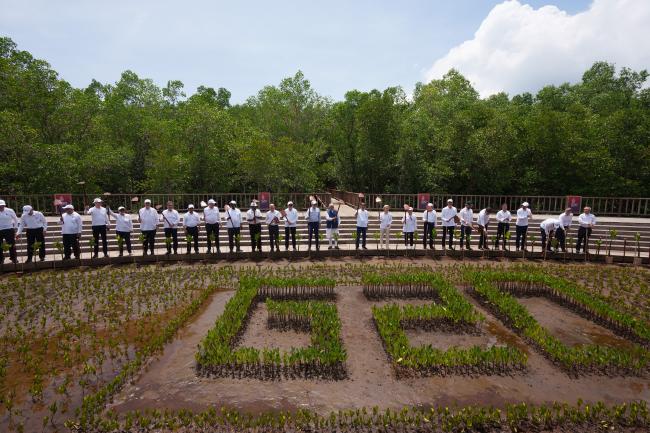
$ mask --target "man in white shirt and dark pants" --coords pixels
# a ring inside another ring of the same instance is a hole
[[[460,218],[461,222],[461,232],[460,241],[461,249],[463,248],[464,242],[466,250],[471,250],[470,243],[470,238],[472,229],[473,217],[472,203],[467,202],[465,206],[459,213]]]
[[[385,204],[382,211],[379,216],[380,228],[380,243],[382,248],[389,249],[390,233],[391,226],[393,218],[390,212],[390,206]]]
[[[434,244],[433,230],[435,229],[437,215],[432,203],[428,203],[425,210],[422,215],[424,225],[423,244],[425,250],[427,246],[427,238],[429,245],[430,249],[434,248],[433,244]]]
[[[74,211],[73,205],[69,204],[63,207],[64,212],[61,217],[64,252],[64,260],[69,260],[73,251],[76,259],[79,259],[81,254],[79,241],[81,237],[83,226],[82,220],[79,214]]]
[[[366,245],[366,241],[368,224],[369,215],[364,202],[362,202],[359,209],[355,212],[356,222],[356,249],[359,249],[359,245],[362,237],[362,248],[367,249]]]
[[[506,233],[509,233],[510,227],[510,223],[512,216],[508,208],[507,203],[502,203],[501,210],[497,212],[496,217],[497,222],[498,222],[496,238],[496,243],[495,248],[498,248],[499,240],[503,238],[502,245],[502,249],[505,250],[506,248]]]
[[[221,218],[219,210],[214,199],[208,199],[208,206],[203,209],[203,218],[205,222],[207,239],[207,253],[211,253],[212,249],[212,241],[214,238],[217,252],[220,253],[219,233]]]
[[[6,204],[4,200],[0,200],[0,264],[4,262],[4,249],[2,249],[3,243],[10,245],[10,259],[15,265],[17,262],[17,254],[15,244],[16,229],[19,223],[18,219],[13,209],[6,207]]]
[[[490,214],[493,210],[489,207],[485,208],[480,211],[477,219],[477,223],[479,231],[479,243],[478,248],[480,249],[489,250],[487,232],[489,224]]]
[[[540,226],[542,249],[551,252],[552,250],[551,241],[555,232],[559,229],[560,225],[560,220],[553,218],[549,218],[541,222]]]
[[[588,243],[590,236],[591,238],[592,230],[596,223],[596,217],[591,212],[591,207],[585,207],[582,214],[580,214],[578,219],[579,225],[577,243],[576,248],[576,252],[579,253],[584,243],[584,250],[588,252]]]
[[[532,217],[532,213],[529,207],[529,202],[523,202],[521,206],[517,211],[516,216],[516,249],[518,252],[520,248],[526,251],[526,240],[529,221]]]
[[[296,228],[298,217],[298,211],[295,209],[292,201],[287,202],[287,207],[284,212],[285,226],[285,250],[289,250],[289,241],[291,237],[292,246],[294,251],[296,250]]]
[[[91,216],[91,225],[94,241],[94,247],[93,258],[97,258],[99,246],[99,239],[101,236],[102,242],[102,248],[104,257],[108,257],[107,236],[107,231],[110,226],[110,222],[106,208],[102,207],[102,200],[98,198],[93,199],[94,207],[87,209],[86,214]]]
[[[253,253],[257,248],[260,253],[262,250],[262,233],[261,224],[264,218],[255,201],[250,203],[250,209],[247,211],[246,216],[248,223],[251,240],[251,245]]]
[[[167,247],[166,255],[171,254],[173,247],[173,253],[177,255],[178,243],[178,228],[181,223],[181,217],[177,210],[174,209],[174,203],[171,201],[167,201],[167,208],[162,213],[162,218],[164,233],[166,240],[166,249]]]
[[[269,206],[269,210],[266,215],[266,223],[269,231],[270,251],[273,252],[274,250],[279,252],[279,226],[280,220],[282,216],[280,212],[276,210],[275,206],[272,202]]]
[[[121,243],[118,239],[119,257],[123,256],[123,250],[125,244],[128,254],[132,255],[131,240],[131,234],[133,230],[133,224],[131,215],[126,213],[125,207],[119,205],[117,214],[110,209],[108,213],[116,219],[116,234],[121,241]]]
[[[241,221],[241,212],[236,206],[235,200],[231,201],[229,206],[226,207],[226,226],[228,233],[229,245],[229,249],[232,254],[233,248],[236,243],[236,252],[241,252],[240,245]]]
[[[26,230],[27,236],[27,263],[32,262],[35,242],[39,242],[39,255],[40,261],[44,261],[45,257],[45,247],[44,236],[47,230],[47,220],[41,212],[33,210],[32,206],[28,205],[24,205],[19,225],[16,235],[17,240],[25,229]]]
[[[556,231],[555,236],[558,241],[560,247],[563,252],[566,252],[565,246],[566,238],[566,234],[572,223],[573,214],[571,208],[566,208],[564,212],[558,216],[560,224]]]
[[[409,207],[406,213],[402,219],[403,226],[403,230],[405,245],[407,249],[415,249],[414,242],[414,233],[417,229],[417,217],[413,215],[413,208]]]
[[[199,231],[200,215],[194,211],[194,205],[189,203],[188,208],[188,212],[184,214],[183,219],[183,223],[185,230],[186,236],[187,250],[187,254],[190,254],[191,250],[191,245],[193,242],[194,251],[197,255],[199,252]],[[191,242],[189,241],[191,236]]]
[[[151,255],[154,255],[154,246],[156,230],[159,220],[158,212],[151,205],[151,200],[146,199],[144,203],[144,207],[139,210],[139,220],[141,233],[146,237],[143,246],[143,255],[147,255],[147,251],[149,250]]]
[[[453,200],[448,198],[446,207],[442,209],[441,214],[441,220],[443,228],[442,243],[442,247],[445,248],[445,243],[447,235],[449,235],[449,248],[453,250],[453,241],[454,231],[456,224],[455,218],[457,217],[457,209],[453,205]]]
[[[315,239],[316,250],[319,251],[319,234],[320,236],[319,230],[321,215],[320,209],[317,205],[317,201],[312,199],[311,203],[311,207],[307,211],[305,217],[308,223],[308,249],[311,250],[312,238],[316,238]]]

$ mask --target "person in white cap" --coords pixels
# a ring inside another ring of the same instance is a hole
[[[241,211],[236,207],[236,203],[233,199],[230,203],[229,207],[226,208],[226,226],[228,231],[229,245],[229,249],[232,254],[234,244],[236,244],[236,251],[239,252],[241,251],[240,244],[241,222]]]
[[[434,241],[433,230],[435,229],[436,223],[437,215],[432,203],[428,203],[425,210],[422,215],[422,219],[424,224],[423,245],[425,250],[427,246],[427,239],[430,249],[434,249]]]
[[[356,220],[356,249],[360,249],[359,248],[360,241],[362,244],[362,248],[367,250],[366,244],[367,230],[368,226],[369,214],[366,208],[365,202],[360,202],[360,208],[355,212]]]
[[[262,251],[262,247],[261,224],[263,220],[263,216],[260,210],[259,210],[256,202],[252,201],[250,204],[250,209],[247,211],[246,216],[249,228],[249,232],[251,239],[251,246],[253,253],[257,248],[260,253]]]
[[[294,205],[292,201],[287,202],[287,207],[284,211],[285,229],[285,250],[289,250],[289,241],[291,237],[292,246],[294,251],[296,250],[296,228],[298,217],[298,211],[294,207]]]
[[[502,203],[501,210],[497,212],[496,217],[497,223],[498,223],[497,227],[496,242],[495,248],[497,248],[501,238],[503,239],[502,244],[502,249],[505,250],[506,248],[506,233],[508,233],[510,229],[510,223],[512,216],[508,208],[508,203]]]
[[[86,214],[91,216],[91,225],[94,241],[94,246],[93,259],[98,256],[99,240],[100,236],[102,240],[102,248],[104,257],[108,257],[107,235],[107,231],[110,227],[110,222],[107,210],[106,208],[102,207],[102,202],[101,198],[96,198],[93,200],[94,206],[86,210]]]
[[[456,219],[458,213],[456,208],[453,205],[453,200],[448,198],[447,202],[447,206],[441,210],[441,220],[443,228],[442,240],[442,244],[443,250],[445,247],[445,243],[447,235],[449,235],[449,248],[453,250],[453,240],[456,223],[455,219]]]
[[[83,223],[80,215],[74,211],[73,205],[69,204],[63,207],[64,212],[61,217],[63,245],[64,247],[64,260],[69,260],[73,252],[76,259],[79,259],[81,254],[80,247],[80,240],[83,227]]]
[[[116,234],[123,242],[118,242],[119,256],[123,256],[124,245],[125,245],[129,256],[132,254],[131,241],[131,233],[133,230],[133,224],[131,215],[127,213],[124,206],[118,206],[118,214],[109,209],[109,215],[115,218],[116,222]]]
[[[532,217],[532,213],[529,207],[529,202],[523,202],[520,207],[517,211],[516,216],[516,241],[515,243],[517,252],[521,248],[522,250],[527,251],[526,246],[526,240],[529,221]]]
[[[320,234],[319,230],[321,217],[321,213],[316,200],[311,200],[311,207],[307,211],[305,217],[308,223],[308,250],[311,250],[312,238],[315,238],[315,242],[316,250],[319,251],[319,238]]]
[[[339,212],[335,207],[334,203],[330,203],[326,212],[326,235],[329,244],[328,249],[339,249],[338,243],[338,239],[340,219]]]
[[[220,253],[219,232],[221,220],[219,209],[216,205],[215,200],[209,199],[207,204],[209,205],[203,209],[203,218],[205,222],[207,239],[207,253],[211,253],[212,249],[212,241],[214,237],[216,252]]]
[[[268,227],[269,235],[270,247],[270,251],[273,252],[274,250],[279,251],[279,224],[282,217],[281,213],[277,211],[275,206],[272,202],[269,206],[269,210],[266,215],[266,223]]]
[[[189,241],[189,237],[191,236],[194,248],[194,252],[198,254],[199,252],[199,231],[200,215],[194,211],[194,205],[189,203],[188,208],[188,212],[184,214],[183,219],[183,223],[185,230],[187,240],[188,238],[187,247],[187,254],[190,254],[191,250],[191,246]]]
[[[559,219],[553,218],[549,218],[544,220],[540,224],[541,240],[542,246],[542,250],[552,251],[551,245],[551,241],[555,232],[557,231],[561,224]]]
[[[405,244],[407,248],[414,249],[414,233],[417,228],[417,217],[413,215],[413,208],[409,207],[406,213],[402,219],[403,226],[403,230]]]
[[[159,216],[157,210],[151,206],[151,200],[147,199],[144,202],[144,207],[139,210],[139,215],[140,229],[145,238],[143,245],[143,255],[147,255],[147,251],[149,250],[150,254],[154,256],[154,248],[155,236],[159,220]]]
[[[4,262],[4,254],[3,243],[6,243],[11,246],[9,250],[10,254],[10,259],[14,264],[17,263],[17,254],[15,244],[16,229],[19,223],[18,219],[13,209],[6,207],[6,204],[4,200],[0,200],[0,264]]]
[[[24,205],[16,236],[17,241],[19,239],[23,231],[26,230],[27,236],[27,263],[32,262],[35,242],[39,242],[39,255],[40,261],[44,261],[46,252],[45,247],[45,241],[44,236],[47,230],[47,220],[41,212],[35,210],[29,205]]]
[[[167,201],[167,208],[162,213],[162,218],[164,233],[166,240],[166,255],[171,254],[173,248],[174,254],[177,254],[178,246],[178,228],[181,224],[181,217],[177,210],[174,209],[174,203],[171,201]]]
[[[472,202],[467,202],[464,207],[459,213],[459,215],[461,222],[461,231],[460,242],[461,250],[465,246],[466,250],[471,250],[470,242],[473,220]]]
[[[390,211],[390,205],[383,205],[383,212],[381,212],[379,216],[380,230],[380,243],[382,246],[382,248],[389,249],[390,237],[390,231],[393,219],[393,217]]]
[[[576,252],[579,253],[581,249],[584,243],[584,250],[588,252],[588,241],[591,236],[593,227],[596,225],[596,219],[595,215],[591,213],[591,207],[588,206],[583,208],[583,213],[579,215],[578,219],[579,225],[577,241],[576,248]]]
[[[492,211],[491,207],[486,207],[480,211],[477,218],[477,222],[479,233],[479,242],[478,249],[489,250],[488,241],[488,236],[487,231],[489,227],[490,215]]]
[[[572,210],[569,206],[564,212],[559,215],[557,219],[560,221],[560,227],[556,230],[555,237],[558,241],[560,249],[564,252],[566,251],[566,235],[572,223],[573,215]]]

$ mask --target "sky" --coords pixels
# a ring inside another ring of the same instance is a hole
[[[182,80],[189,95],[200,85],[230,89],[233,103],[242,102],[265,86],[275,84],[301,70],[319,93],[339,101],[349,89],[366,91],[400,85],[410,94],[416,82],[440,78],[452,67],[464,74],[484,97],[503,90],[511,94],[537,90],[544,85],[576,81],[594,61],[604,60],[635,69],[650,68],[650,0],[401,0],[261,1],[188,0],[184,2],[142,0],[138,1],[52,0],[0,0],[0,35],[12,38],[19,48],[48,61],[61,77],[77,87],[86,87],[93,78],[103,83],[114,83],[126,69],[163,86],[170,80]]]

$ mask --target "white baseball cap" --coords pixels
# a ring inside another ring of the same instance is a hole
[[[290,201],[288,202],[287,203],[288,206],[295,204],[291,201]]]
[[[317,201],[316,200],[312,200],[311,203],[312,205],[316,205],[317,203]]]
[[[5,206],[6,204],[4,200],[0,200],[0,206]]]
[[[123,206],[119,206],[118,209],[118,211],[125,210],[125,207]]]
[[[194,209],[194,205],[193,204],[189,204],[188,207],[188,209]]]
[[[453,201],[451,198],[447,200],[447,203],[453,203]]]
[[[251,201],[250,207],[257,207],[257,203],[253,201],[252,203]]]
[[[23,212],[25,213],[29,213],[33,209],[30,205],[26,205],[24,206],[23,207]]]
[[[147,199],[143,202],[146,204],[147,203],[151,204],[151,200],[149,199]]]
[[[528,202],[524,202],[523,201],[522,206],[527,207],[529,206],[529,203]]]
[[[215,200],[211,199],[209,199],[208,202],[208,204],[216,204]]]
[[[65,206],[64,205],[63,209],[74,209],[74,206],[71,204],[69,204]]]
[[[231,205],[236,205],[236,201],[233,200],[231,201],[230,202]]]
[[[102,202],[101,198],[95,198],[93,201],[93,203],[100,203]]]

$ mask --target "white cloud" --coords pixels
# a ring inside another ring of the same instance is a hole
[[[427,80],[441,78],[451,67],[459,70],[484,97],[502,91],[514,94],[530,91],[534,93],[545,85],[580,81],[583,72],[595,62],[602,60],[615,63],[619,67],[626,66],[636,70],[650,69],[650,0],[594,0],[589,9],[572,16],[554,6],[545,6],[537,9],[515,0],[504,2],[494,7],[483,21],[472,39],[468,40],[453,48],[443,57],[437,60],[425,74]]]

